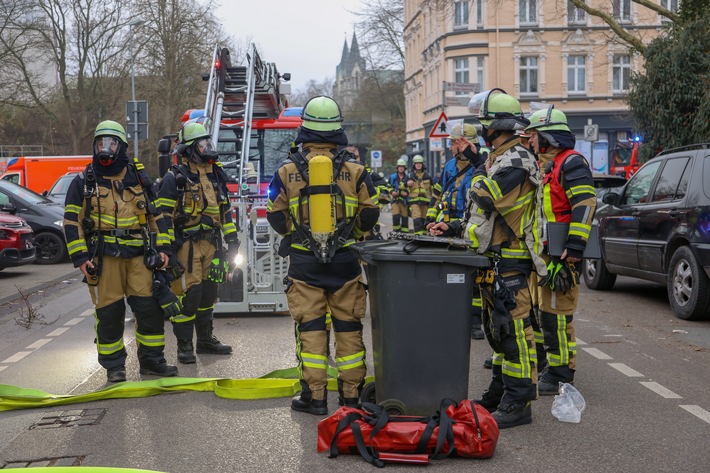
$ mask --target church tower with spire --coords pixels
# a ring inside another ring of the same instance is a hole
[[[352,108],[366,72],[366,63],[360,54],[359,47],[355,33],[353,33],[352,40],[349,48],[346,39],[344,41],[340,64],[336,65],[336,75],[333,87],[333,97],[344,111]]]

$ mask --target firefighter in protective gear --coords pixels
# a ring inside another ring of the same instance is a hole
[[[268,190],[267,218],[273,229],[290,242],[287,294],[288,307],[295,322],[297,354],[302,392],[290,403],[293,410],[319,415],[327,414],[326,388],[328,363],[326,313],[330,310],[335,337],[336,361],[338,372],[339,404],[356,406],[366,372],[365,351],[362,335],[362,319],[365,315],[366,293],[357,256],[349,246],[365,232],[373,228],[379,216],[379,209],[374,199],[377,192],[372,183],[370,173],[346,151],[347,137],[341,125],[342,117],[337,103],[329,97],[317,96],[308,101],[303,111],[303,124],[299,129],[296,143],[300,145],[300,151],[291,154],[273,177]],[[333,233],[328,237],[329,253],[323,257],[313,230],[324,222],[330,222]],[[332,183],[310,183],[317,163],[319,175],[323,170],[322,157],[332,160]],[[314,199],[325,194],[330,203],[322,213],[310,213],[316,208]]]
[[[397,171],[389,176],[389,184],[391,189],[392,203],[391,207],[392,221],[392,230],[407,233],[409,232],[409,193],[406,184],[407,179],[406,166],[406,161],[401,158],[397,161]]]
[[[526,127],[529,123],[524,117],[518,100],[498,88],[473,96],[468,108],[482,124],[482,137],[493,150],[485,164],[475,172],[471,192],[471,200],[484,219],[480,224],[468,225],[467,232],[472,241],[477,241],[478,251],[486,251],[495,261],[496,282],[492,285],[481,284],[483,299],[483,324],[486,335],[494,351],[492,381],[479,402],[492,412],[500,428],[507,428],[532,422],[531,401],[537,399],[537,376],[536,349],[530,320],[531,296],[527,281],[535,262],[539,259],[536,245],[530,244],[530,228],[534,229],[538,213],[536,208],[540,175],[534,156],[521,142],[515,131]]]
[[[183,276],[172,282],[172,291],[180,298],[183,307],[180,313],[170,318],[177,341],[177,354],[179,363],[189,364],[196,362],[193,334],[196,334],[196,353],[230,355],[233,348],[220,342],[213,332],[213,309],[218,291],[218,284],[225,281],[238,250],[239,242],[233,221],[226,183],[227,177],[218,161],[218,155],[206,127],[198,122],[188,122],[178,133],[179,145],[182,161],[180,165],[174,166],[166,174],[161,182],[159,193],[160,207],[172,231],[171,238],[179,261],[185,269]],[[229,249],[224,252],[223,241],[227,243]]]
[[[415,234],[423,235],[425,232],[425,221],[427,212],[432,195],[432,187],[434,183],[434,179],[429,175],[425,168],[424,159],[421,155],[415,155],[412,160],[412,168],[407,180],[407,185],[409,188],[409,200],[410,210],[413,222],[413,229]]]
[[[65,200],[64,229],[68,251],[73,264],[85,277],[95,309],[95,329],[99,364],[106,369],[108,382],[126,381],[126,351],[123,338],[126,307],[124,297],[133,311],[136,321],[136,342],[141,375],[175,376],[178,368],[167,364],[163,354],[165,345],[163,311],[152,293],[153,271],[164,269],[169,264],[170,243],[167,225],[155,206],[156,197],[151,186],[151,182],[139,161],[128,159],[126,135],[122,126],[114,121],[103,121],[95,128],[92,163],[72,180]],[[157,248],[151,246],[150,233],[157,235],[155,241]]]
[[[543,206],[546,221],[569,223],[569,229],[566,246],[559,260],[548,255],[542,255],[554,270],[533,289],[538,289],[539,316],[538,323],[542,333],[548,366],[539,376],[538,393],[542,395],[558,394],[558,382],[573,383],[576,364],[576,342],[573,324],[573,314],[577,306],[579,288],[575,283],[580,278],[573,265],[580,263],[587,243],[596,207],[596,196],[592,174],[587,160],[574,150],[575,138],[568,127],[566,115],[552,106],[547,109],[539,110],[530,116],[530,125],[525,129],[530,135],[530,144],[539,158],[540,166],[544,173]],[[555,266],[563,266],[566,261],[573,271],[571,288],[554,287]]]

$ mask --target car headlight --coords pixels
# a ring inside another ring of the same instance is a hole
[[[234,260],[234,264],[238,267],[240,267],[242,264],[244,259],[241,253],[239,253],[235,256]]]
[[[63,220],[56,220],[58,221],[54,221],[53,224],[60,227],[63,227]]]

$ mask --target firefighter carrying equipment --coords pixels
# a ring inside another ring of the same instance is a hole
[[[466,399],[458,403],[450,399],[443,399],[438,410],[431,415],[422,417],[389,415],[385,408],[377,404],[363,403],[362,408],[342,407],[331,416],[319,422],[317,452],[329,451],[329,459],[342,454],[351,454],[358,452],[368,463],[383,468],[385,462],[426,464],[433,459],[443,459],[450,456],[462,458],[491,458],[495,451],[499,435],[499,429],[495,420],[485,408]]]
[[[153,297],[157,300],[161,307],[165,318],[168,319],[175,317],[182,312],[183,308],[181,302],[175,294],[170,289],[170,284],[172,280],[171,276],[165,271],[158,270],[153,272],[153,283],[152,287],[153,293]]]
[[[349,160],[354,160],[354,155],[345,149],[341,149],[331,158],[324,156],[314,156],[309,162],[301,151],[292,154],[288,157],[295,165],[306,185],[300,189],[297,201],[298,216],[294,215],[292,206],[290,212],[295,231],[304,246],[313,252],[319,263],[329,263],[337,250],[345,245],[356,223],[355,215],[348,220],[346,197],[339,185],[334,180],[339,174],[345,162]],[[308,223],[305,223],[304,209],[308,200]],[[338,213],[344,217],[340,221],[336,221]],[[341,207],[341,214],[336,210],[339,203]]]
[[[565,260],[558,260],[557,258],[553,258],[547,266],[547,275],[541,278],[537,286],[549,286],[551,290],[565,294],[570,289],[577,286],[576,275],[575,277],[576,271],[574,264],[570,263]]]

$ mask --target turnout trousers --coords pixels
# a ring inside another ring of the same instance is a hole
[[[404,201],[400,199],[396,199],[391,205],[392,223],[392,231],[400,231],[405,233],[409,232],[409,213],[408,204]]]
[[[130,258],[115,257],[105,255],[99,260],[100,271],[99,275],[87,281],[92,301],[95,306],[95,330],[99,364],[106,369],[125,365],[126,353],[123,337],[125,325],[126,299],[135,317],[135,335],[139,362],[165,363],[163,354],[165,342],[163,314],[159,303],[152,296],[152,272],[144,266],[142,255]]]

